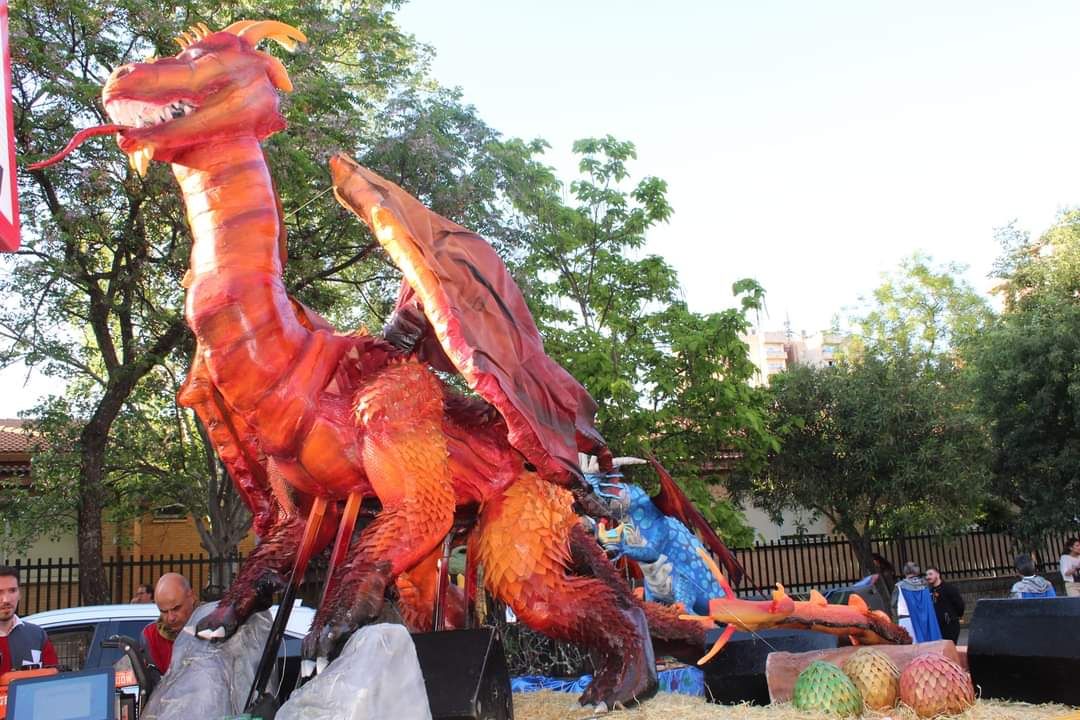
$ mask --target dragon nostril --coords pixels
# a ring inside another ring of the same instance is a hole
[[[125,65],[118,68],[114,71],[114,79],[118,79],[123,77],[129,74],[134,71],[133,66],[129,65]]]

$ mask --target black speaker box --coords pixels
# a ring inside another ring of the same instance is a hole
[[[838,644],[837,636],[802,630],[764,630],[756,633],[738,632],[734,633],[724,649],[703,667],[707,698],[714,702],[728,704],[750,702],[761,705],[769,705],[770,699],[765,671],[768,654],[775,651],[800,652],[836,648]],[[705,646],[710,648],[720,630],[710,632]]]
[[[979,600],[976,604],[969,629],[967,656],[972,678],[983,697],[1035,703],[1053,702],[1080,706],[1080,598],[1048,598],[1044,599],[1003,599]]]
[[[496,630],[492,628],[419,633],[412,635],[426,687],[433,720],[512,720],[513,714],[510,678],[502,646]]]

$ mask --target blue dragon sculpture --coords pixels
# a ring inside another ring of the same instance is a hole
[[[626,557],[636,562],[643,573],[645,599],[671,605],[679,603],[690,613],[708,615],[710,600],[728,595],[700,557],[703,551],[710,550],[718,555],[736,584],[743,571],[734,558],[666,472],[655,460],[649,459],[661,478],[661,494],[652,498],[639,486],[623,482],[621,473],[590,473],[585,476],[598,496],[604,499],[612,517],[621,523],[610,529],[601,523],[596,525],[598,540],[613,560]],[[618,458],[617,463],[624,465],[645,462],[634,458]],[[688,526],[696,527],[708,541],[707,547]],[[676,517],[686,517],[685,523]]]

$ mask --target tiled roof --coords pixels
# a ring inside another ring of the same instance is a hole
[[[0,453],[25,453],[30,452],[33,438],[29,431],[24,428],[25,421],[18,419],[0,419]]]

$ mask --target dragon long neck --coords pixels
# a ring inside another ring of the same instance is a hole
[[[195,148],[177,158],[172,168],[182,190],[193,237],[185,317],[195,333],[212,378],[232,406],[240,410],[251,408],[273,390],[297,363],[311,334],[296,320],[283,280],[279,240],[280,222],[274,190],[261,146],[253,136]]]

